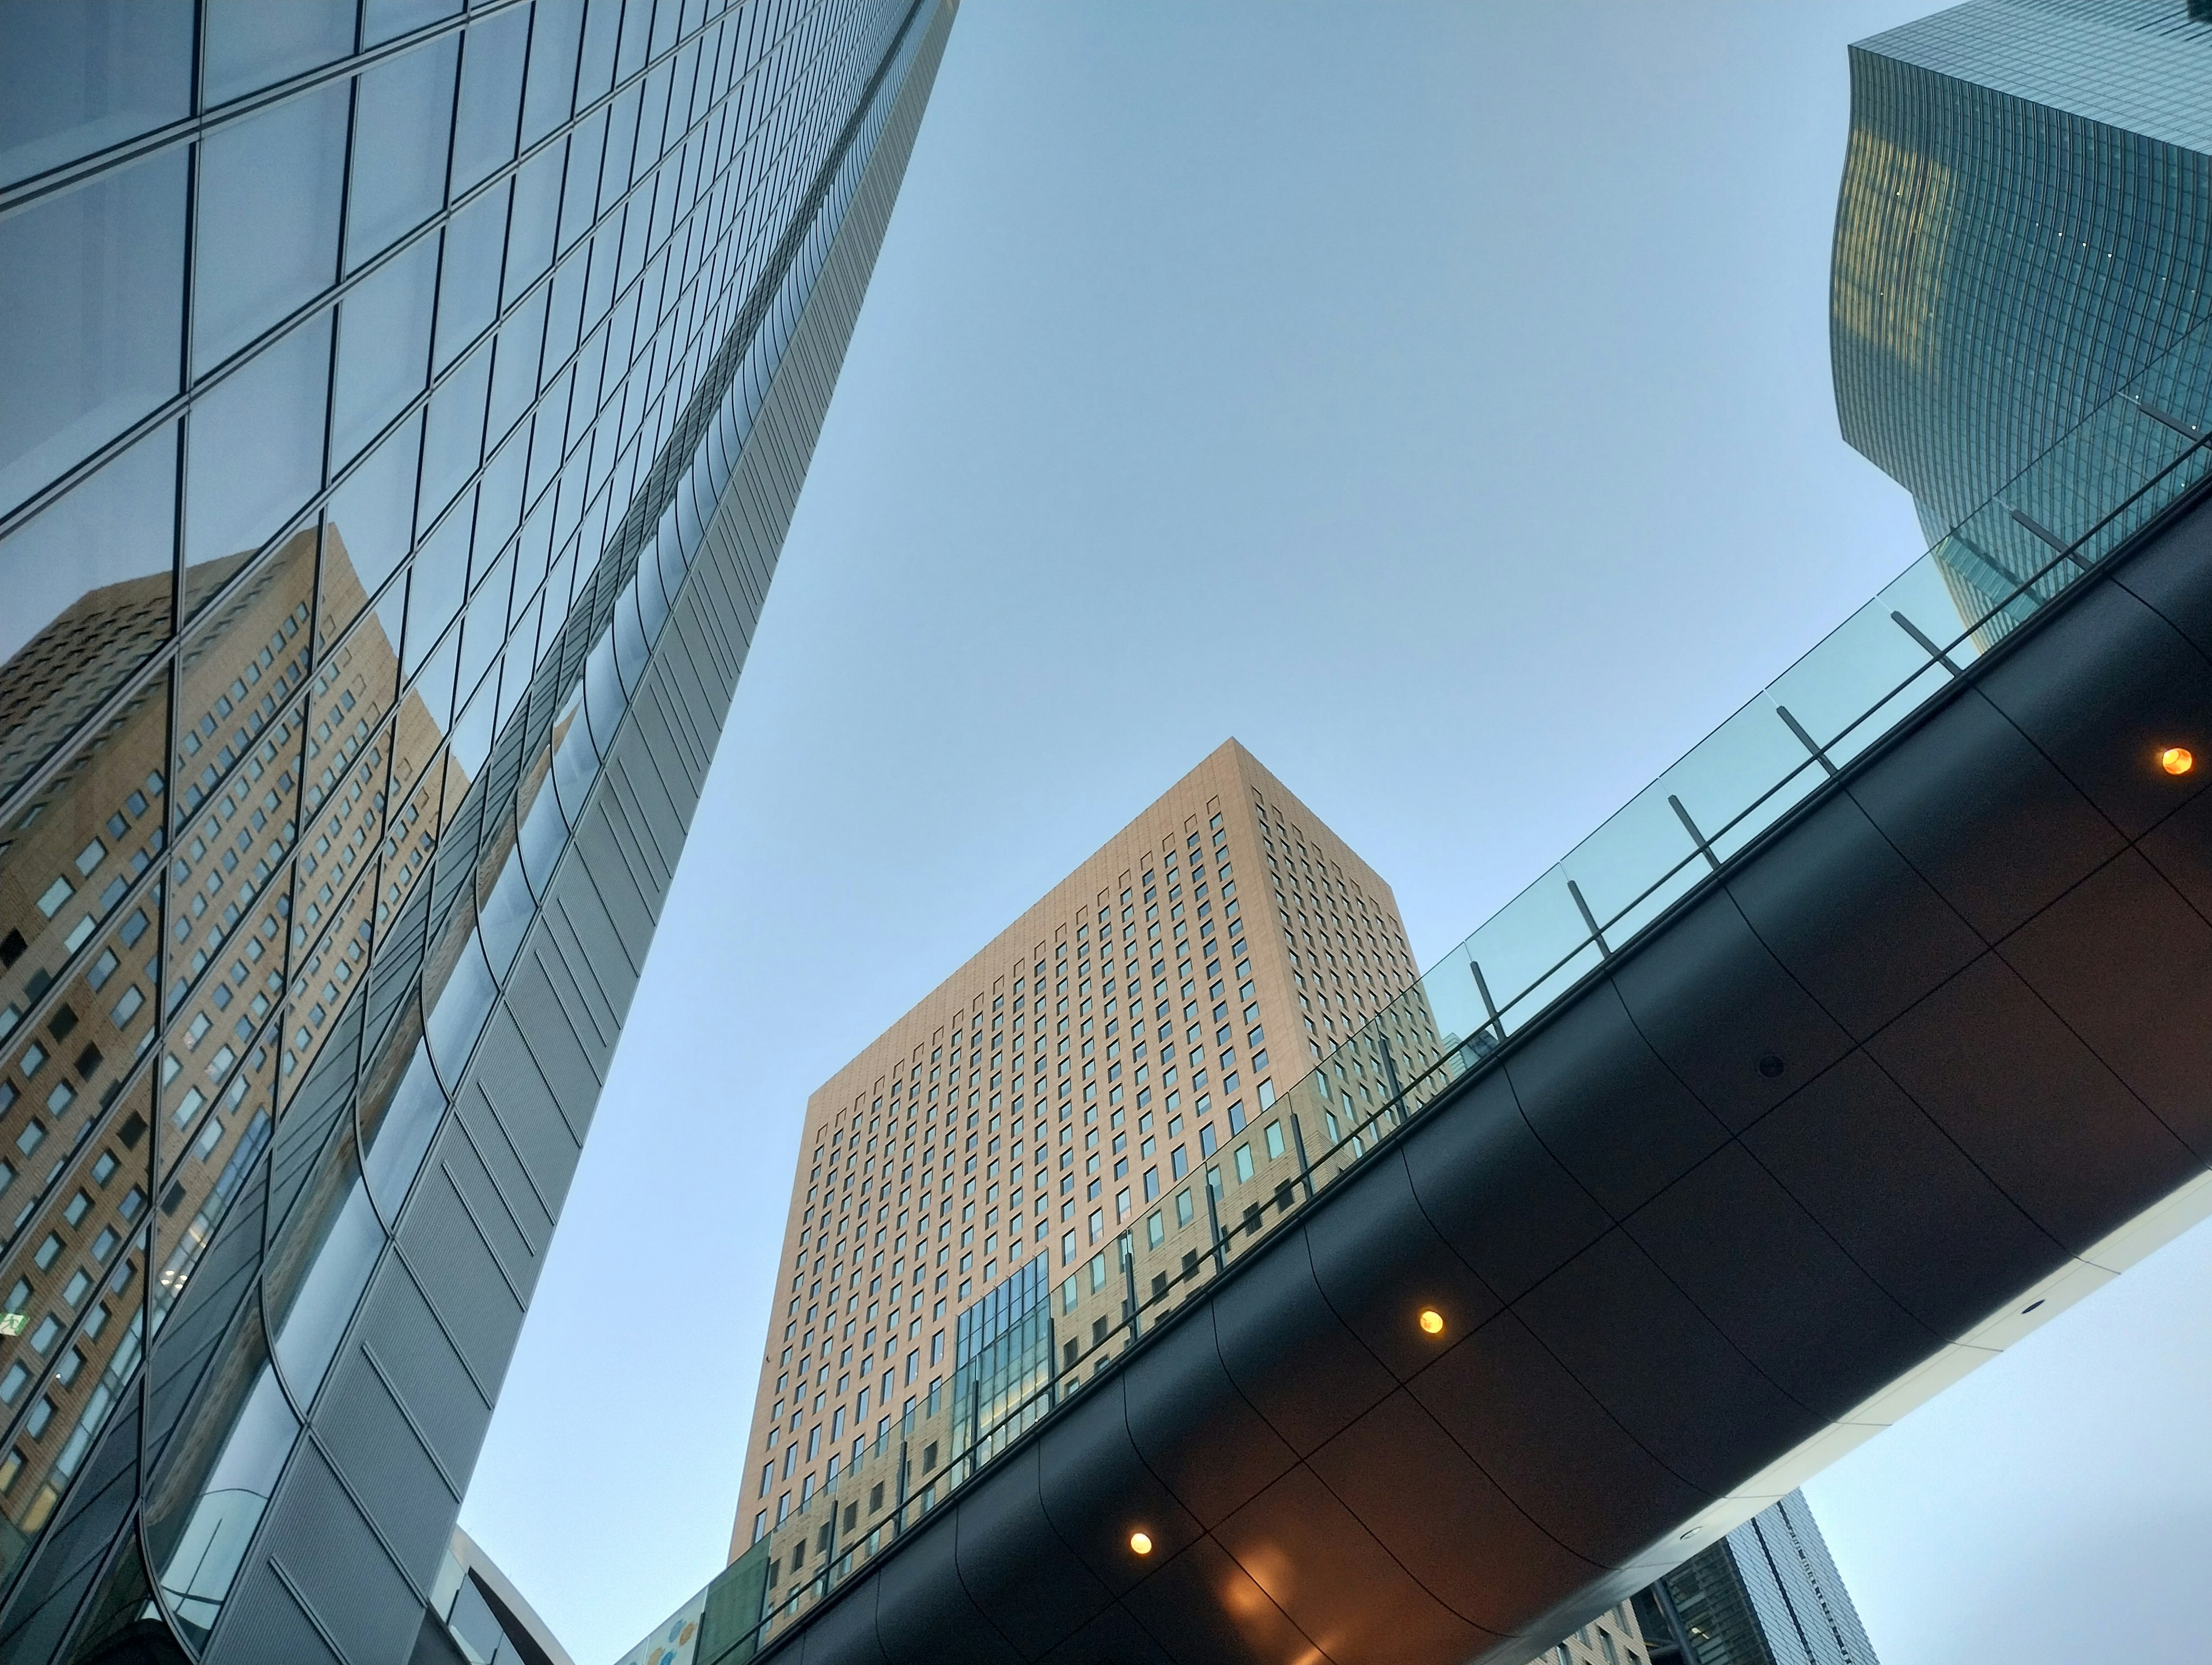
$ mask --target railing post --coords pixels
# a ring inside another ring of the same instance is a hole
[[[1487,1017],[1487,1028],[1493,1036],[1497,1044],[1502,1045],[1505,1036],[1499,1012],[1478,962],[1470,957],[1469,968]]]
[[[1218,1220],[1213,1176],[1214,1170],[1209,1168],[1205,1176],[1211,1242],[1218,1274],[1225,1271],[1225,1250],[1222,1231]]]
[[[1293,1110],[1289,1115],[1293,1143],[1302,1182],[1308,1203],[1311,1202],[1315,1194],[1310,1170],[1298,1117]]]
[[[1120,1240],[1128,1304],[1128,1325],[1130,1340],[1133,1345],[1140,1334],[1137,1285],[1133,1267],[1133,1243],[1132,1236],[1125,1235]]]
[[[1403,1099],[1403,1091],[1399,1079],[1387,1036],[1378,1033],[1377,1041],[1396,1118],[1401,1124],[1407,1114]]]

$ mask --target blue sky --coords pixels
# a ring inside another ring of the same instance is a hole
[[[723,1564],[797,1133],[809,1091],[1222,738],[1234,733],[1393,884],[1419,957],[1439,956],[1920,552],[1905,495],[1838,439],[1828,371],[1826,270],[1847,120],[1845,43],[1931,9],[1923,3],[1047,5],[969,0],[959,19],[745,674],[463,1518],[585,1665],[610,1662]],[[2015,1665],[2191,1652],[2212,1543],[2212,1237],[2188,1237],[1832,1470],[1809,1492],[1887,1665],[1932,1665],[2002,1648]]]

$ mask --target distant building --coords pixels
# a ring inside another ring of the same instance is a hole
[[[1659,1656],[1648,1645],[1634,1601],[1625,1602],[1584,1625],[1533,1661],[1528,1665],[1644,1665]]]
[[[1652,1665],[1877,1665],[1876,1656],[1802,1493],[1794,1492],[1635,1597],[1634,1605]]]
[[[2192,332],[2212,311],[2212,9],[2182,0],[1976,0],[1863,41],[1850,49],[1851,130],[1835,231],[1831,349],[1843,437],[1911,491],[1930,545],[1959,531],[1938,555],[1962,616],[1979,617],[2054,558],[2051,542],[2008,511],[2015,507],[2063,539],[2078,536],[2132,489],[2125,424],[2085,437],[2019,501],[2008,490],[2028,466],[2123,388],[2188,410],[2198,403],[2179,390],[2212,385],[2212,355]],[[1961,521],[2003,493],[2008,503],[1960,532]],[[2186,339],[2181,362],[2136,380]]]
[[[731,1553],[765,1541],[771,1615],[823,1565],[876,1548],[890,1516],[912,1497],[926,1509],[951,1485],[956,1458],[988,1457],[1043,1408],[1048,1386],[1092,1374],[1126,1344],[1131,1303],[1176,1300],[1171,1286],[1212,1252],[1213,1231],[1252,1218],[1297,1182],[1304,1148],[1333,1145],[1394,1095],[1390,1078],[1437,1055],[1440,1045],[1419,1000],[1399,1001],[1388,1024],[1369,1027],[1415,983],[1416,971],[1391,889],[1233,739],[1206,759],[819,1089],[808,1104]],[[1276,1097],[1312,1073],[1325,1052],[1340,1073],[1302,1128]]]

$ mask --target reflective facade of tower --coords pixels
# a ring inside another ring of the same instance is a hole
[[[1977,0],[1862,42],[1851,49],[1852,123],[1835,236],[1831,347],[1844,438],[1912,492],[1929,544],[1943,539],[2118,391],[2126,387],[2179,410],[2194,408],[2212,378],[2203,326],[2212,311],[2212,30],[2189,0]],[[1955,541],[1941,557],[1963,614],[1978,617],[2051,559],[2050,544],[2024,522],[2001,515]],[[2134,482],[2100,434],[2041,480],[2030,519],[2071,534],[2112,509]],[[2130,386],[2180,343],[2182,362],[2162,367],[2163,390]]]
[[[945,0],[94,0],[0,8],[0,1656],[14,1665],[91,1658],[400,1662],[422,1637],[458,1509],[703,780],[951,20]]]
[[[1640,1594],[1634,1602],[1652,1665],[1877,1665],[1876,1656],[1802,1492],[1793,1492]]]

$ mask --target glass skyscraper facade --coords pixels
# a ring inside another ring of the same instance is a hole
[[[424,1635],[458,1509],[738,677],[952,16],[944,0],[91,0],[69,4],[0,3],[0,1656],[15,1665],[107,1658],[398,1664]]]
[[[2139,476],[2127,427],[2096,424],[2028,487],[2021,474],[2123,388],[2174,411],[2197,408],[2212,386],[2212,20],[2191,0],[1976,0],[1862,42],[1851,50],[1851,132],[1838,210],[1832,289],[1832,347],[1839,420],[1844,438],[1910,490],[1964,616],[1978,618],[2051,561],[2051,544],[2036,527],[2069,538],[2117,505]],[[2008,511],[1962,532],[1961,522],[1999,496]]]
[[[1793,1492],[1638,1595],[1634,1606],[1653,1665],[1877,1665],[1873,1648],[1802,1492]]]

